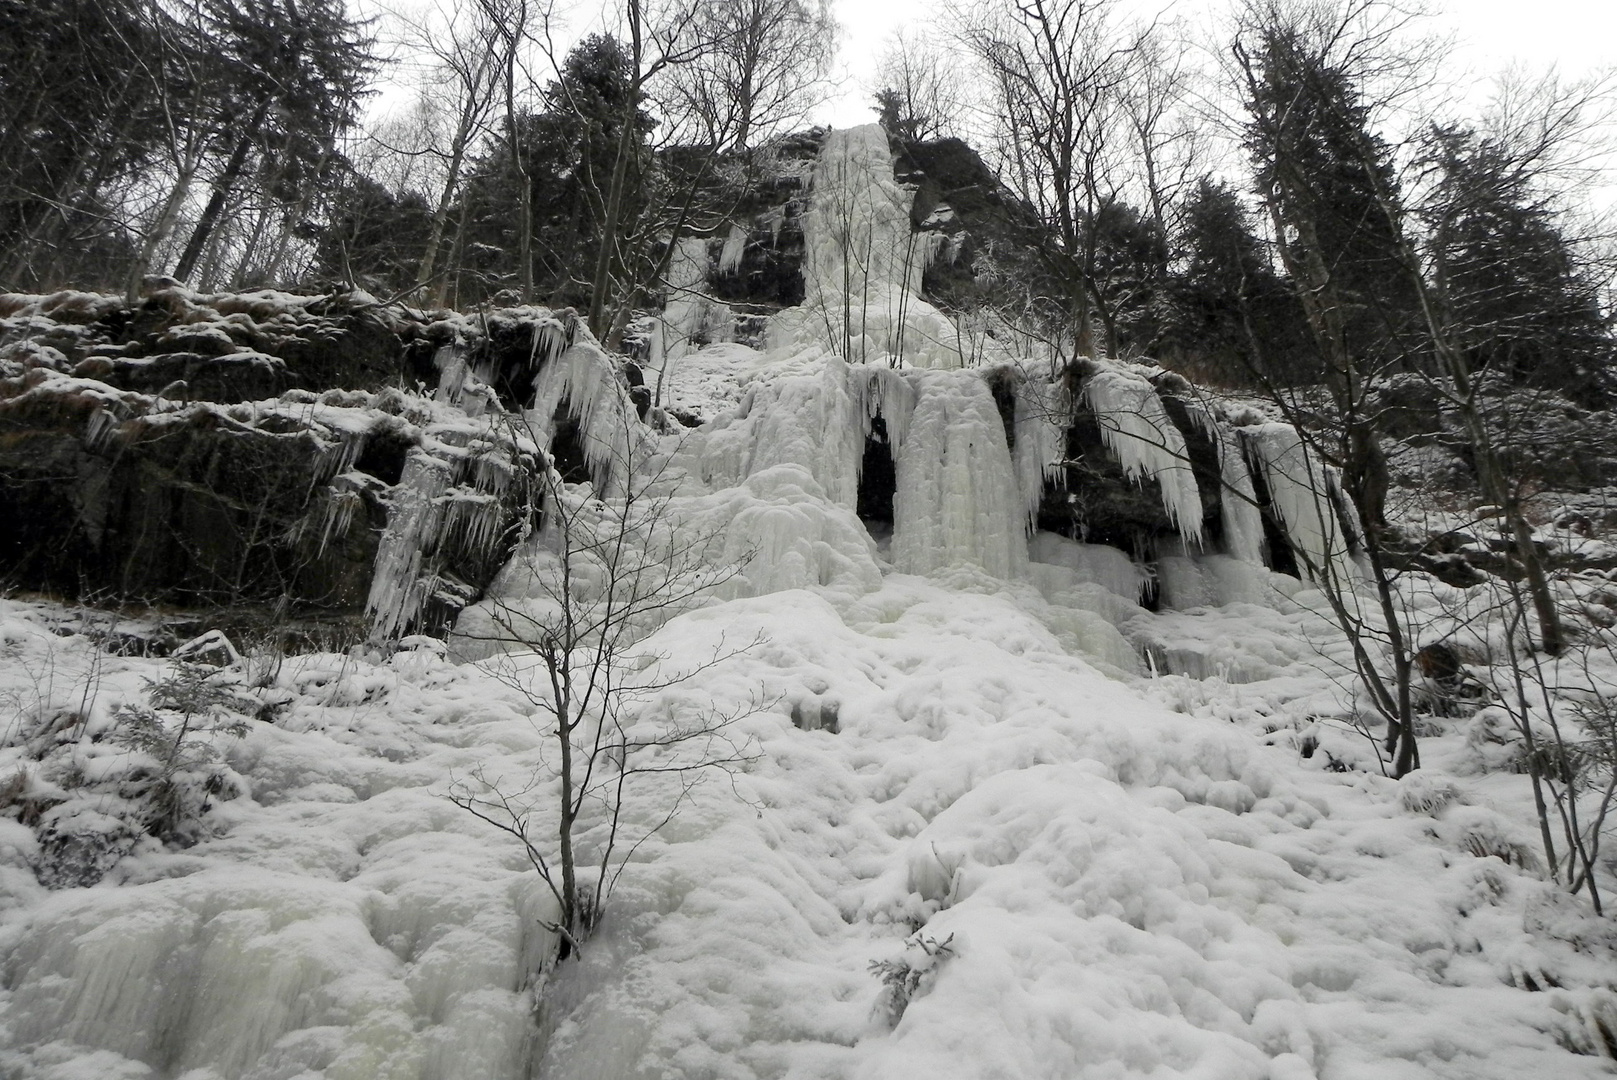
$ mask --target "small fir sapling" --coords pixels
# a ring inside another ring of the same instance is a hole
[[[957,954],[952,947],[953,933],[941,941],[918,931],[905,941],[905,952],[895,959],[871,961],[867,969],[883,983],[883,992],[877,1008],[885,1015],[890,1027],[896,1027],[910,1003],[919,993],[923,986],[935,981],[937,970],[942,961]]]
[[[118,781],[119,792],[136,805],[140,824],[148,833],[166,842],[188,844],[196,840],[201,817],[209,809],[211,797],[231,797],[233,792],[228,769],[214,743],[214,736],[245,737],[249,721],[242,709],[253,707],[219,671],[202,664],[178,662],[165,678],[147,681],[147,704],[125,704],[116,709],[112,740],[145,760],[130,767]]]

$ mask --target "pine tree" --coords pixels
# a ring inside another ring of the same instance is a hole
[[[305,200],[309,188],[327,177],[336,156],[336,137],[354,122],[372,62],[364,26],[349,19],[340,0],[210,0],[210,33],[219,55],[216,122],[222,159],[213,180],[211,193],[174,270],[176,278],[191,277],[230,200],[255,164],[273,200],[293,206]]]
[[[1308,340],[1308,327],[1287,282],[1277,273],[1238,193],[1231,186],[1204,176],[1186,202],[1178,245],[1184,265],[1172,282],[1163,352],[1194,375],[1230,385],[1316,383],[1321,376],[1317,354]]]
[[[1425,139],[1424,159],[1433,176],[1433,191],[1421,209],[1434,294],[1440,300],[1444,319],[1475,374],[1511,385],[1558,390],[1589,407],[1603,407],[1611,393],[1612,336],[1601,308],[1597,285],[1588,277],[1558,224],[1551,204],[1534,186],[1532,170],[1502,146],[1467,129],[1434,128]]]

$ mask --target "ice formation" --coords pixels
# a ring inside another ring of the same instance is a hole
[[[1059,476],[1059,469],[1053,465],[1064,456],[1064,419],[1066,410],[1055,386],[1034,378],[1018,378],[1014,418],[1015,437],[1014,466],[1019,491],[1030,530],[1036,526],[1039,507],[1047,481]]]
[[[1142,376],[1114,365],[1096,366],[1084,383],[1082,394],[1097,418],[1105,442],[1131,480],[1153,479],[1160,485],[1165,512],[1186,542],[1199,546],[1202,540],[1202,509],[1199,492],[1182,434],[1170,419],[1153,385]]]
[[[629,482],[628,474],[642,460],[641,447],[649,435],[629,400],[619,367],[595,342],[583,336],[551,363],[541,368],[535,380],[533,401],[523,415],[536,444],[548,449],[556,433],[555,423],[560,413],[577,423],[581,448],[601,493],[621,489]]]
[[[887,137],[880,125],[831,130],[812,175],[813,193],[803,226],[807,252],[804,268],[806,303],[773,316],[768,337],[771,348],[802,347],[816,343],[854,362],[871,362],[899,356],[915,367],[958,367],[963,363],[960,328],[920,297],[920,278],[942,243],[934,234],[917,234],[911,224],[912,193],[895,182]]]
[[[1308,576],[1317,579],[1329,573],[1337,582],[1352,582],[1357,571],[1352,562],[1349,538],[1343,533],[1330,492],[1329,466],[1324,464],[1291,424],[1270,423],[1241,428],[1241,436],[1248,441],[1268,490],[1273,507]]]
[[[1006,441],[1003,423],[990,390],[976,370],[929,373],[918,379],[918,398],[895,456],[896,480],[892,553],[896,567],[911,573],[924,573],[962,561],[977,564],[995,576],[1010,577],[1026,563],[1025,517],[1026,509]]]

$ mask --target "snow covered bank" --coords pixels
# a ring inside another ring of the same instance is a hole
[[[6,1069],[18,1077],[518,1077],[534,1057],[543,1076],[793,1077],[1168,1075],[1268,1078],[1599,1076],[1610,1072],[1601,1032],[1613,1023],[1610,942],[1529,871],[1481,852],[1476,837],[1510,832],[1476,785],[1450,780],[1440,799],[1365,773],[1331,773],[1287,744],[1265,747],[1248,726],[1173,712],[1072,655],[1003,583],[962,574],[939,582],[897,575],[855,601],[790,590],[685,614],[648,642],[672,667],[700,663],[720,641],[767,640],[677,691],[680,701],[714,709],[769,702],[742,723],[758,754],[733,782],[710,784],[637,853],[584,960],[548,976],[539,1026],[530,1026],[541,894],[508,837],[480,826],[441,797],[449,778],[479,766],[514,780],[536,767],[543,750],[522,698],[478,670],[412,651],[379,666],[338,656],[295,658],[273,682],[287,704],[227,752],[248,793],[213,810],[212,835],[187,851],[142,850],[99,887],[45,894],[31,881],[26,830],[7,825],[4,917]],[[92,655],[84,638],[51,635],[47,610],[7,607],[8,690],[55,660],[60,702],[81,693]],[[871,961],[917,962],[913,939],[950,943],[893,1028]],[[96,708],[103,711],[161,662],[103,659]],[[637,825],[665,813],[667,792],[652,785],[625,808]],[[4,752],[42,783],[53,766],[15,746]]]

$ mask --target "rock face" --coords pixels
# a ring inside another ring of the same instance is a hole
[[[491,389],[513,400],[532,384],[534,312],[497,314],[480,322],[383,310],[362,293],[306,298],[273,293],[204,297],[161,283],[133,308],[114,298],[72,293],[44,297],[0,296],[0,554],[12,586],[105,601],[217,608],[268,603],[285,613],[328,612],[357,617],[367,607],[381,544],[407,472],[429,466],[445,475],[447,497],[475,488],[473,459],[514,458],[512,440],[479,440],[481,403],[448,404],[401,388],[439,385],[442,356],[453,355],[502,374]],[[422,570],[439,582],[429,613],[412,612],[439,630],[487,582],[505,558],[498,541],[521,510],[495,497],[473,553],[449,538],[426,554]]]

